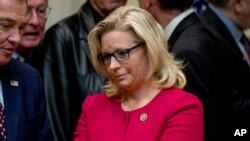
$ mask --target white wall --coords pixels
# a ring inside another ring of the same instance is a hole
[[[47,29],[54,24],[60,20],[68,16],[69,16],[77,11],[86,0],[49,0],[49,5],[52,9],[47,21],[46,28]],[[128,0],[128,3],[126,4],[133,5],[137,5],[138,7],[138,0]]]

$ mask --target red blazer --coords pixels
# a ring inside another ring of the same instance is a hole
[[[144,107],[131,111],[122,111],[121,104],[118,100],[107,98],[105,94],[100,94],[88,96],[82,106],[83,113],[82,111],[74,136],[74,141],[204,141],[203,120],[203,111],[202,106],[198,98],[179,89],[175,88],[161,90],[156,97]]]

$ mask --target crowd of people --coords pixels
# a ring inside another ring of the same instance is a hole
[[[76,13],[60,21],[45,31],[45,26],[51,9],[48,0],[0,0],[0,141],[97,141],[104,140],[117,141],[121,140],[128,141],[171,141],[224,141],[230,138],[234,141],[250,141],[250,133],[240,134],[234,134],[242,130],[250,131],[250,43],[244,31],[250,27],[250,0],[138,0],[139,6],[126,6],[127,0],[87,0]]]

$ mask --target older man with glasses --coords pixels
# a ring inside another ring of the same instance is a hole
[[[21,35],[21,40],[20,44],[17,49],[17,50],[13,56],[15,58],[21,61],[29,64],[36,67],[36,63],[38,63],[36,58],[33,59],[32,56],[36,50],[37,51],[38,51],[38,47],[41,45],[44,35],[45,26],[47,19],[49,13],[51,9],[48,5],[48,0],[27,0],[30,16],[30,18],[26,26],[24,27],[22,37]]]

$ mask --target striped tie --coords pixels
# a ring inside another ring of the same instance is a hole
[[[7,141],[6,131],[5,124],[5,117],[4,110],[1,102],[0,105],[0,134],[3,140],[3,141]]]

